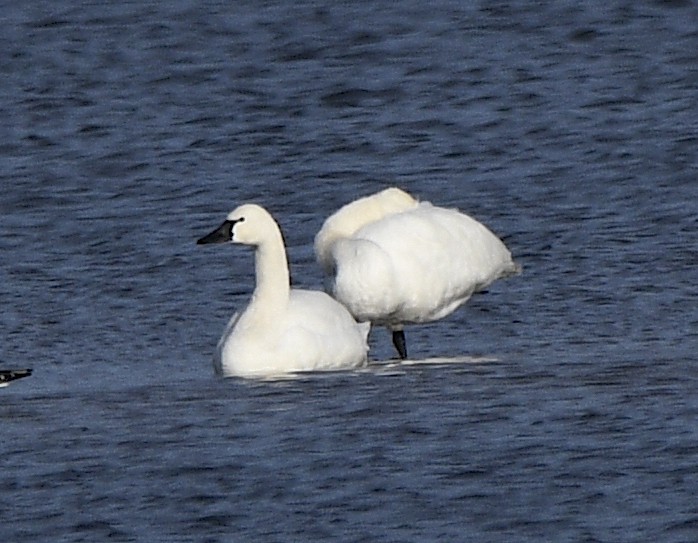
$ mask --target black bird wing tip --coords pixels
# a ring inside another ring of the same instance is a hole
[[[27,369],[20,369],[4,370],[0,370],[0,383],[8,383],[11,381],[25,377],[27,377],[31,375],[33,371],[30,367]]]

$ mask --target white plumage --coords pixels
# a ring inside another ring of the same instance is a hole
[[[471,217],[456,210],[434,206],[428,202],[419,202],[400,189],[390,188],[346,205],[327,219],[315,239],[315,254],[329,279],[328,289],[337,300],[344,304],[358,321],[387,326],[392,331],[395,345],[402,359],[407,356],[403,328],[407,324],[430,322],[447,316],[470,298],[472,294],[485,288],[497,279],[518,273],[520,269],[501,240],[483,225]]]
[[[227,376],[261,377],[292,372],[354,368],[366,364],[368,347],[366,341],[370,325],[357,324],[345,307],[323,292],[291,289],[285,247],[279,227],[271,215],[261,207],[253,204],[245,204],[232,211],[218,229],[198,240],[199,244],[231,242],[255,246],[256,286],[248,306],[232,317],[218,344],[214,361],[215,372]]]

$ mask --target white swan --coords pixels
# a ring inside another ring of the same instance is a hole
[[[202,244],[231,242],[255,246],[256,286],[247,308],[232,317],[218,344],[214,361],[215,372],[227,376],[258,377],[301,371],[346,369],[365,365],[367,358],[367,337],[370,325],[357,323],[343,306],[323,292],[291,289],[285,245],[278,224],[266,210],[255,204],[245,204],[232,211],[220,227],[196,242]]]
[[[470,298],[472,294],[485,288],[497,279],[518,273],[520,269],[501,240],[483,225],[472,218],[456,210],[433,206],[428,202],[419,202],[407,193],[397,188],[390,188],[346,205],[326,220],[315,239],[315,254],[329,279],[328,291],[348,308],[357,321],[385,325],[392,331],[394,344],[401,359],[408,357],[403,329],[406,324],[430,322],[447,316]]]

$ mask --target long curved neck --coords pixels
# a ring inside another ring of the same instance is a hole
[[[284,243],[280,232],[277,228],[276,231],[270,233],[266,239],[256,247],[255,255],[256,285],[250,306],[265,312],[274,312],[285,306],[289,299],[290,291],[289,271]]]

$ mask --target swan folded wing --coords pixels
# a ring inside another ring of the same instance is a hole
[[[362,359],[356,357],[355,350],[343,340],[332,334],[312,329],[308,326],[298,324],[286,330],[280,340],[278,346],[279,357],[292,360],[292,371],[318,371],[338,369],[344,369],[360,365]]]
[[[402,301],[401,307],[397,310],[404,322],[426,322],[444,317],[452,312],[475,292],[484,288],[503,274],[511,265],[511,255],[502,242],[483,225],[470,217],[455,210],[435,207],[427,203],[422,203],[413,210],[388,217],[379,222],[368,225],[358,231],[356,235],[371,241],[385,252],[384,260],[395,269],[393,284],[385,287],[394,293],[394,298]]]
[[[347,310],[343,306],[326,294],[318,291],[292,290],[286,317],[287,320],[278,342],[279,354],[297,357],[299,370],[311,370],[336,369],[359,366],[366,361],[368,327],[357,324]]]

